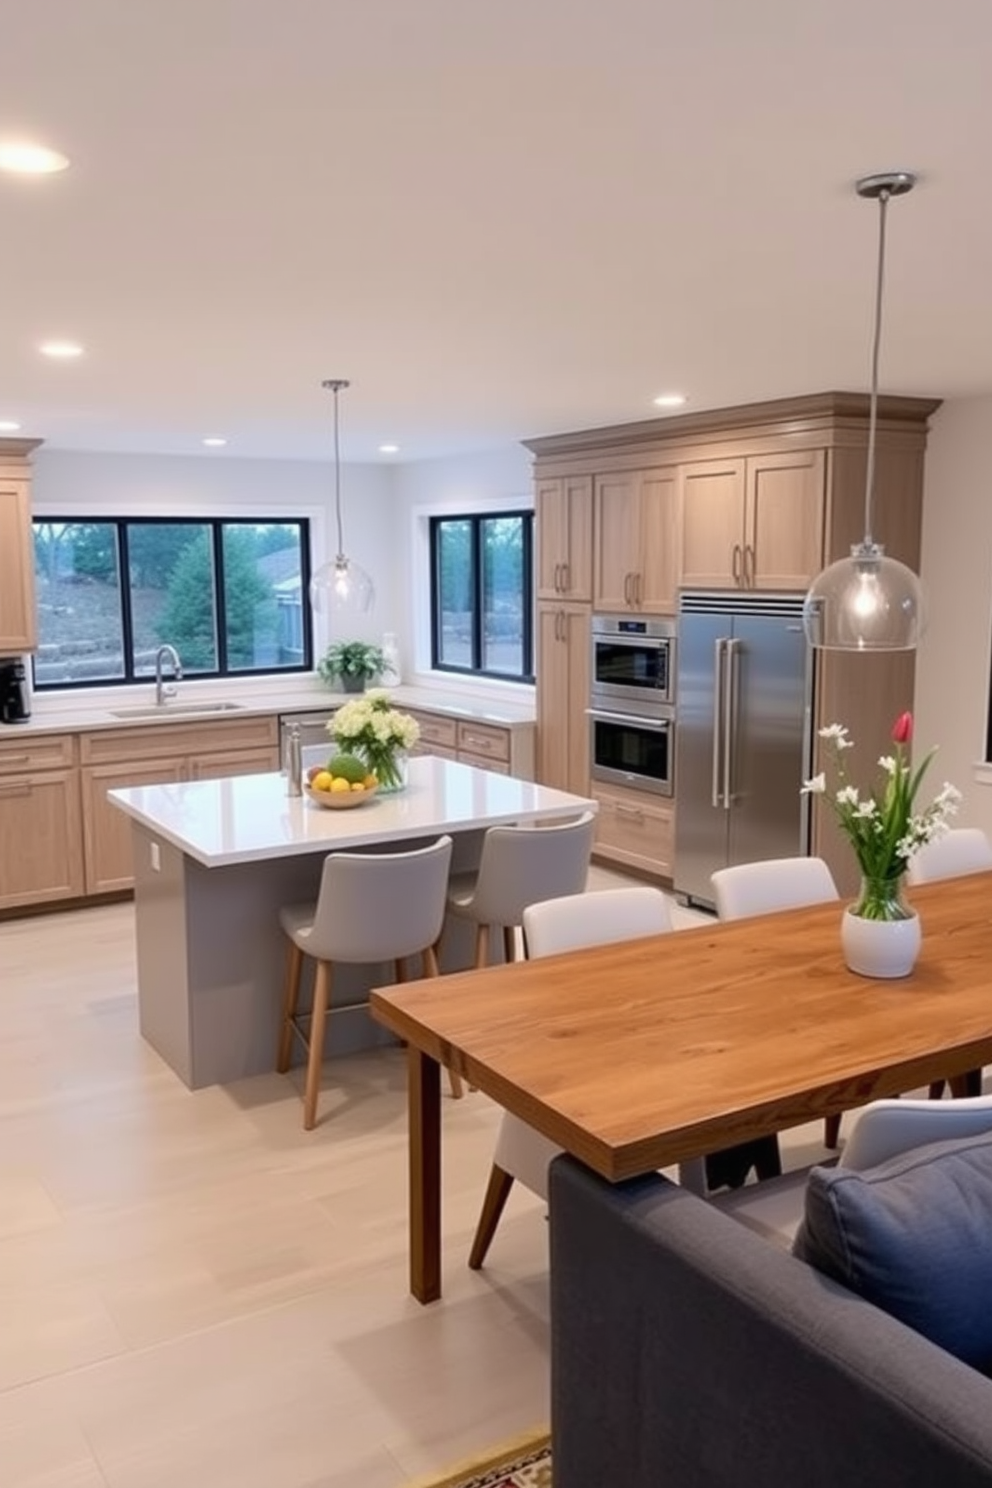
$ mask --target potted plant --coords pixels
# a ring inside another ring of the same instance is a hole
[[[386,664],[386,659],[381,648],[376,645],[356,640],[334,643],[328,648],[318,664],[318,673],[329,686],[338,677],[345,692],[362,692],[369,680],[381,674]]]

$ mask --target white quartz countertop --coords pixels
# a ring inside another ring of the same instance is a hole
[[[409,760],[409,784],[400,793],[377,793],[354,809],[327,809],[305,797],[289,797],[286,778],[278,773],[242,776],[229,779],[152,785],[111,790],[107,798],[149,831],[209,868],[431,836],[445,831],[454,834],[496,825],[542,818],[567,818],[597,806],[593,800],[429,755]]]
[[[179,694],[158,709],[154,705],[154,689],[152,685],[122,691],[119,698],[94,700],[81,693],[77,703],[64,695],[57,698],[35,697],[31,719],[24,723],[0,728],[0,740],[32,736],[179,724],[215,724],[226,719],[307,713],[331,715],[339,706],[360,694],[335,692],[301,682],[298,690],[281,688],[268,695],[225,687],[224,691],[191,681],[179,683]],[[427,686],[402,685],[388,690],[397,706],[442,714],[466,721],[511,729],[534,727],[536,705],[526,702],[502,702]],[[134,709],[143,709],[143,716],[135,716]]]

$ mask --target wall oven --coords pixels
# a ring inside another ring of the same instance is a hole
[[[625,712],[627,703],[669,705],[674,704],[676,622],[666,619],[623,616],[594,615],[592,619],[592,656],[591,661],[592,693],[597,705],[621,703]]]
[[[590,725],[591,771],[593,779],[670,796],[673,792],[675,742],[673,710],[659,705],[637,711],[632,704],[621,712],[595,700],[587,711]]]

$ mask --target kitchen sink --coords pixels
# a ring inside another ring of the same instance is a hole
[[[241,710],[243,705],[236,702],[224,701],[206,702],[195,703],[175,703],[146,706],[137,706],[112,711],[112,717],[123,719],[150,719],[167,720],[194,716],[222,714]]]

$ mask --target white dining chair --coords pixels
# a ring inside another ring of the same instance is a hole
[[[984,832],[977,828],[954,828],[920,848],[909,860],[907,866],[907,882],[912,885],[961,876],[976,872],[992,870],[992,844]]]
[[[476,925],[474,965],[478,968],[489,964],[491,928],[502,928],[504,957],[508,962],[516,959],[516,929],[522,925],[525,908],[539,901],[582,893],[586,886],[594,832],[594,813],[585,812],[575,820],[538,826],[495,826],[485,833],[477,872],[452,876],[448,894],[448,910],[451,915],[471,921]]]
[[[276,1067],[282,1073],[289,1070],[294,1037],[308,1050],[304,1096],[304,1130],[315,1126],[327,1018],[331,1004],[332,963],[359,964],[395,962],[397,981],[405,980],[406,959],[420,955],[426,977],[439,975],[435,947],[442,929],[452,848],[452,837],[444,835],[426,847],[394,853],[333,852],[324,859],[317,903],[289,906],[280,910],[280,922],[288,942],[282,1017]],[[303,956],[312,957],[316,963],[312,1009],[307,1015],[298,1011]],[[449,1070],[453,1096],[461,1095],[460,1080]]]
[[[525,943],[528,957],[534,959],[568,951],[665,933],[673,928],[668,900],[660,890],[647,886],[597,891],[531,904],[522,913]],[[489,1180],[468,1263],[471,1269],[481,1268],[515,1180],[546,1201],[548,1164],[563,1150],[508,1111],[503,1113],[500,1125]]]
[[[914,885],[967,875],[976,872],[992,870],[992,845],[984,832],[977,828],[954,828],[922,847],[910,858],[907,867],[907,882]],[[961,1097],[974,1097],[980,1093],[982,1073],[979,1068],[950,1080],[951,1094]],[[947,1081],[938,1080],[930,1083],[929,1092],[931,1099],[940,1099]]]
[[[829,867],[822,858],[810,856],[795,856],[736,865],[714,872],[711,877],[718,915],[723,920],[734,920],[839,900],[839,894]],[[839,1139],[841,1116],[828,1116],[824,1122],[824,1139],[827,1148],[836,1149]]]

